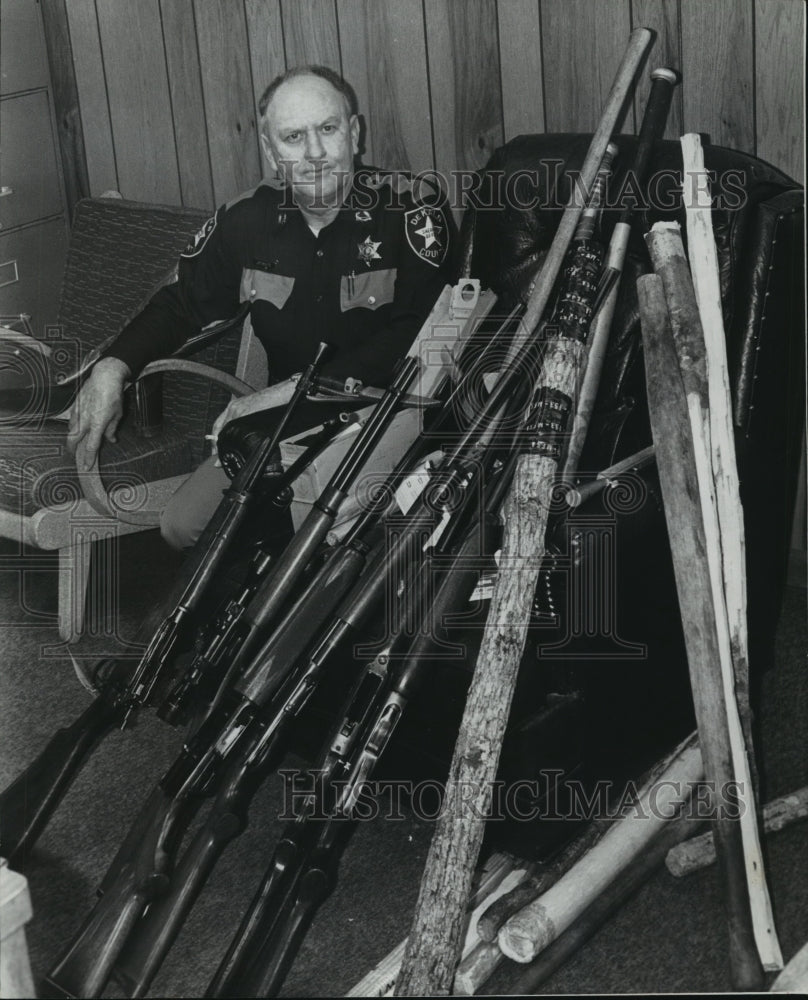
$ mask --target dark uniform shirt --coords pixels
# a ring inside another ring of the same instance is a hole
[[[220,208],[181,255],[176,282],[160,290],[105,353],[124,361],[136,375],[148,361],[171,354],[205,325],[234,316],[243,302],[249,301],[253,330],[267,352],[271,381],[287,378],[309,363],[322,340],[338,348],[323,372],[339,378],[354,377],[367,384],[384,385],[390,380],[395,361],[406,353],[451,274],[452,217],[441,207],[433,189],[416,185],[407,174],[360,168],[338,217],[315,236],[284,190],[265,183]]]

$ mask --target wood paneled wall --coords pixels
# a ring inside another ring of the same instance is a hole
[[[648,65],[672,65],[683,73],[667,132],[706,131],[714,142],[753,152],[800,179],[803,171],[802,45],[804,9],[802,0],[43,0],[51,33],[50,48],[57,78],[64,79],[64,121],[80,118],[84,144],[71,140],[72,155],[87,156],[76,170],[94,195],[113,188],[132,199],[210,207],[257,183],[264,169],[258,139],[256,102],[267,81],[287,67],[306,62],[321,62],[341,71],[355,87],[365,119],[365,162],[414,170],[472,168],[482,165],[496,146],[521,132],[592,130],[632,26],[647,25],[659,34]],[[642,82],[623,129],[634,132],[649,86]],[[72,55],[75,86],[64,63]]]

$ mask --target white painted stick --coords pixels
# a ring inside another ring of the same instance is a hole
[[[690,133],[681,138],[685,184],[685,202],[690,268],[705,340],[709,424],[703,424],[701,405],[688,396],[692,422],[698,416],[704,427],[702,440],[708,451],[703,460],[710,463],[703,473],[711,479],[714,499],[713,511],[705,511],[705,529],[715,533],[715,548],[707,542],[721,652],[721,662],[733,763],[738,781],[743,783],[747,805],[740,818],[753,928],[761,961],[766,971],[782,970],[783,962],[775,927],[760,845],[751,769],[736,697],[736,678],[740,677],[746,687],[748,656],[745,538],[737,468],[718,265],[712,222],[709,186],[699,135]],[[721,563],[716,565],[715,556],[720,553]]]

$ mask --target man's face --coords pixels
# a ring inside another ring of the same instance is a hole
[[[328,81],[316,76],[299,76],[286,81],[274,94],[265,114],[261,138],[264,151],[270,163],[292,190],[295,202],[304,210],[324,214],[341,206],[349,188],[353,174],[353,159],[358,150],[359,124],[356,115],[350,115],[345,99]]]

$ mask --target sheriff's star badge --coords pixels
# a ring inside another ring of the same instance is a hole
[[[372,260],[380,260],[381,256],[377,251],[381,244],[381,241],[375,242],[368,235],[365,240],[358,245],[358,259],[365,262],[370,269]]]

